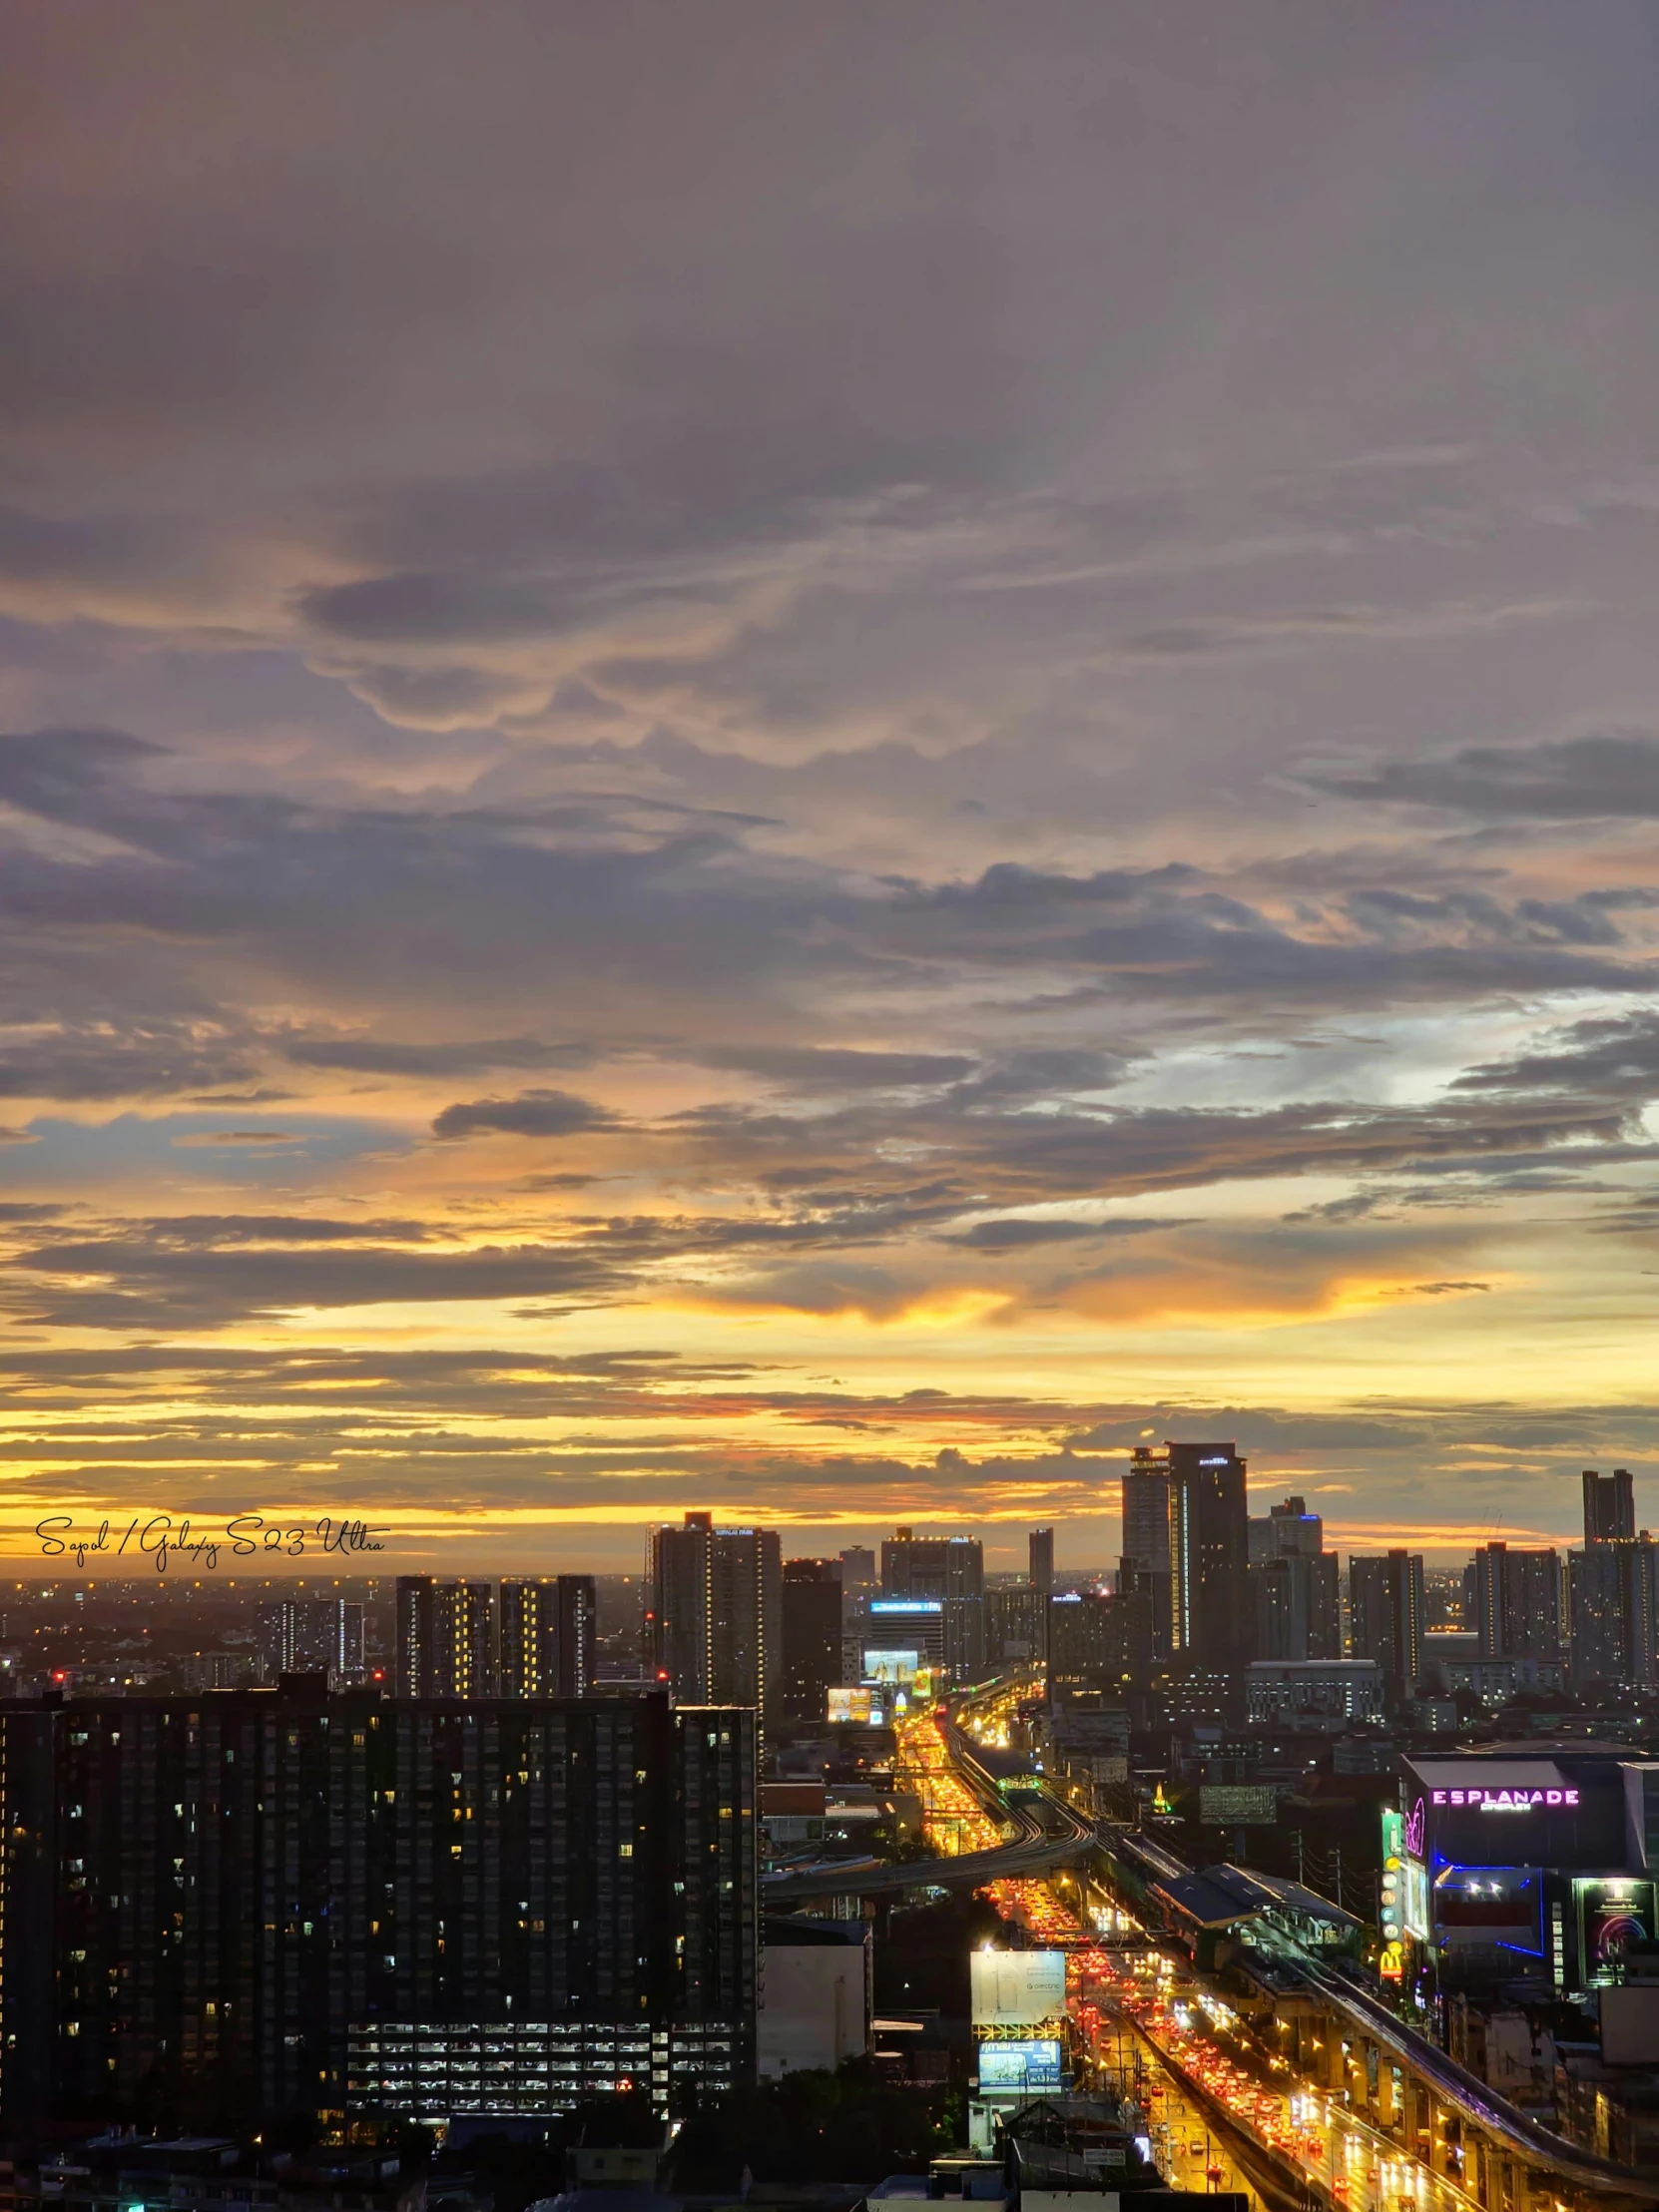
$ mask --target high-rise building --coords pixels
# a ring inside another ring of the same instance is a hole
[[[1028,1578],[1031,1585],[1045,1598],[1053,1594],[1054,1582],[1054,1531],[1050,1525],[1031,1530],[1028,1535]]]
[[[687,1512],[682,1528],[655,1528],[651,1533],[647,1572],[652,1647],[656,1670],[681,1702],[742,1704],[766,1710],[780,1694],[782,1679],[782,1555],[778,1533],[750,1528],[715,1529],[709,1513]]]
[[[564,2111],[596,2094],[637,2085],[663,2110],[676,2079],[712,2089],[738,2084],[753,2070],[758,1944],[756,1718],[749,1710],[671,1708],[668,1698],[387,1701],[369,1690],[327,1695],[314,1678],[291,1677],[280,1689],[0,1707],[5,1935],[0,2009],[0,2108],[7,2124],[101,2126],[155,2109],[228,2134],[290,2117],[337,2127],[376,2112]]]
[[[1173,1588],[1171,1562],[1171,1496],[1169,1463],[1166,1454],[1137,1446],[1121,1482],[1122,1557],[1134,1566],[1136,1586],[1146,1592],[1152,1609],[1154,1638],[1158,1658],[1169,1657],[1173,1636]]]
[[[1396,1695],[1408,1694],[1420,1673],[1424,1609],[1422,1557],[1396,1548],[1383,1555],[1350,1556],[1350,1609],[1353,1658],[1375,1660],[1382,1668],[1385,1680]]]
[[[1593,1685],[1608,1689],[1647,1690],[1659,1683],[1659,1548],[1645,1532],[1628,1539],[1604,1538],[1568,1554],[1570,1665],[1574,1687],[1582,1691]]]
[[[597,1670],[597,1595],[593,1576],[569,1574],[555,1577],[503,1578],[499,1591],[499,1689],[502,1696],[575,1698],[589,1695]]]
[[[985,1594],[986,1641],[986,1664],[992,1668],[1015,1667],[1041,1661],[1046,1655],[1046,1626],[1049,1597],[1028,1581],[991,1587]]]
[[[1165,1445],[1169,1474],[1172,1593],[1171,1651],[1192,1666],[1241,1678],[1253,1655],[1254,1625],[1248,1570],[1249,1552],[1246,1464],[1232,1443],[1171,1443]]]
[[[843,1593],[850,1595],[858,1593],[869,1594],[877,1588],[877,1562],[874,1550],[866,1546],[846,1546],[839,1555],[842,1572]]]
[[[1131,1686],[1143,1681],[1150,1664],[1152,1622],[1150,1595],[1137,1588],[1111,1595],[1094,1590],[1057,1592],[1049,1601],[1047,1682],[1050,1701],[1058,1705],[1080,1695],[1100,1694],[1117,1701]]]
[[[1629,1470],[1616,1467],[1610,1476],[1602,1476],[1597,1470],[1585,1469],[1582,1474],[1584,1538],[1586,1547],[1606,1542],[1634,1539],[1636,1532],[1632,1479]]]
[[[1253,1594],[1255,1653],[1261,1659],[1296,1661],[1341,1658],[1340,1564],[1336,1554],[1324,1550],[1322,1518],[1308,1512],[1303,1497],[1293,1496],[1248,1522],[1249,1571]]]
[[[1474,1623],[1479,1637],[1479,1655],[1484,1658],[1529,1657],[1558,1658],[1561,1647],[1560,1594],[1560,1559],[1554,1549],[1512,1549],[1500,1541],[1481,1546],[1473,1556]]]
[[[828,1712],[828,1691],[841,1682],[841,1562],[837,1559],[800,1558],[783,1562],[782,1653],[781,1713],[791,1720],[823,1722]]]
[[[359,1683],[365,1674],[362,1603],[340,1599],[288,1598],[260,1605],[257,1616],[256,1645],[262,1679],[274,1683],[282,1673],[323,1672],[335,1688]]]
[[[960,1535],[947,1538],[916,1537],[909,1528],[901,1528],[881,1545],[882,1592],[887,1599],[936,1600],[941,1604],[946,1666],[954,1680],[971,1680],[981,1672],[985,1664],[985,1637],[982,1546],[978,1539]]]
[[[397,1643],[397,1684],[400,1695],[420,1697],[482,1697],[494,1694],[496,1659],[495,1601],[492,1586],[486,1582],[441,1581],[431,1576],[399,1576],[396,1587]]]

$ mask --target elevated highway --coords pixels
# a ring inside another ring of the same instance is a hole
[[[1006,1800],[960,1725],[962,1711],[977,1701],[967,1697],[938,1720],[949,1767],[967,1788],[985,1822],[1014,1833],[997,1846],[898,1864],[874,1862],[828,1863],[763,1879],[761,1900],[768,1911],[780,1911],[828,1898],[889,1896],[920,1889],[977,1889],[1008,1878],[1036,1878],[1089,1865],[1098,1850],[1096,1828],[1055,1795],[1043,1790],[1041,1815],[1015,1800]]]

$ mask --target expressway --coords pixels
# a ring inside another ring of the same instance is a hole
[[[975,1726],[990,1735],[997,1712],[1022,1691],[1022,1685],[999,1685],[950,1707],[925,1707],[896,1721],[895,1785],[917,1795],[922,1807],[924,1835],[935,1856],[897,1865],[872,1861],[827,1862],[806,1870],[767,1877],[761,1888],[766,1909],[774,1912],[826,1898],[898,1894],[917,1889],[982,1889],[1006,1881],[1026,1880],[1085,1865],[1098,1846],[1094,1827],[1056,1797],[1044,1796],[1047,1822],[1017,1803],[1004,1803],[995,1780],[978,1761],[967,1730]]]

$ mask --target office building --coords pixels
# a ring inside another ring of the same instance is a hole
[[[782,1681],[782,1553],[777,1532],[748,1528],[716,1529],[708,1512],[687,1512],[682,1527],[651,1530],[647,1564],[648,1624],[655,1670],[682,1703],[750,1705],[765,1712],[779,1697]]]
[[[867,1602],[864,1630],[865,1642],[860,1657],[860,1676],[897,1679],[897,1655],[908,1655],[912,1670],[924,1668],[941,1677],[947,1665],[945,1601],[938,1598],[880,1597]],[[893,1663],[884,1667],[872,1660],[872,1654],[886,1655]]]
[[[1390,1690],[1397,1696],[1408,1695],[1421,1672],[1421,1645],[1424,1617],[1422,1557],[1399,1549],[1373,1556],[1352,1555],[1350,1559],[1350,1606],[1352,1657],[1377,1661]]]
[[[1252,1587],[1254,1648],[1258,1658],[1276,1661],[1335,1660],[1342,1656],[1340,1564],[1336,1554],[1325,1551],[1321,1516],[1309,1513],[1303,1498],[1294,1495],[1248,1523],[1249,1574]]]
[[[1249,1552],[1246,1465],[1232,1443],[1168,1443],[1164,1449],[1169,1470],[1172,1655],[1201,1670],[1240,1676],[1253,1655],[1254,1627],[1248,1571]]]
[[[1584,1539],[1586,1547],[1608,1542],[1633,1540],[1636,1534],[1632,1479],[1629,1470],[1616,1467],[1610,1476],[1602,1476],[1597,1470],[1585,1469],[1582,1474]]]
[[[363,1604],[343,1599],[298,1597],[261,1604],[256,1617],[256,1645],[261,1679],[274,1683],[282,1673],[324,1672],[336,1688],[360,1683],[364,1677]]]
[[[410,1697],[482,1697],[494,1694],[496,1650],[495,1601],[491,1585],[485,1582],[442,1581],[430,1576],[400,1576],[396,1584],[397,1684],[399,1694]]]
[[[876,1554],[872,1548],[865,1546],[847,1546],[839,1555],[843,1593],[848,1596],[873,1593],[878,1587]]]
[[[1647,1690],[1659,1683],[1659,1549],[1645,1531],[1629,1539],[1604,1537],[1568,1555],[1570,1668],[1574,1689]]]
[[[1045,1598],[1052,1595],[1054,1586],[1054,1532],[1052,1526],[1033,1529],[1028,1533],[1028,1579],[1031,1586]]]
[[[1170,1649],[1172,1603],[1171,1580],[1171,1510],[1169,1465],[1166,1456],[1145,1448],[1137,1448],[1121,1481],[1122,1556],[1134,1564],[1138,1586],[1150,1593],[1158,1657],[1168,1657]]]
[[[553,1577],[503,1578],[499,1588],[499,1688],[501,1696],[579,1698],[589,1694],[597,1674],[597,1599],[593,1576],[570,1574]]]
[[[1553,1549],[1511,1549],[1500,1541],[1478,1548],[1473,1559],[1473,1597],[1478,1656],[1483,1659],[1521,1657],[1556,1659],[1561,1649],[1560,1590],[1560,1559]]]
[[[842,1585],[839,1559],[800,1558],[783,1562],[781,1711],[784,1718],[799,1722],[823,1723],[827,1716],[829,1689],[841,1683]]]
[[[665,1694],[614,1700],[386,1700],[370,1690],[327,1694],[318,1678],[289,1677],[279,1689],[0,1707],[0,1788],[6,1836],[0,2101],[6,2124],[98,2126],[156,2111],[184,2114],[193,2129],[235,2131],[293,2118],[335,2127],[377,2112],[561,2111],[604,2089],[644,2086],[663,2110],[676,2077],[710,2090],[745,2080],[753,2067],[757,1977],[756,1716],[748,1710],[672,1708]]]
[[[985,1638],[982,1547],[978,1539],[962,1536],[943,1538],[915,1537],[911,1529],[901,1527],[881,1545],[881,1589],[885,1599],[937,1600],[941,1607],[946,1667],[953,1681],[972,1680],[984,1670]]]

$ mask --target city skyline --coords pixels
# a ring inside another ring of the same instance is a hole
[[[913,1525],[984,1533],[999,1566],[1044,1522],[1063,1567],[1115,1559],[1117,1473],[1137,1444],[1236,1436],[1256,1508],[1302,1494],[1341,1550],[1571,1542],[1582,1467],[1659,1463],[1652,1356],[1659,1080],[1653,267],[1650,13],[1415,1],[1353,15],[1313,6],[780,11],[750,0],[559,10],[87,5],[4,25],[6,277],[20,325],[0,372],[0,1565],[41,1575],[40,1519],[356,1515],[387,1534],[376,1571],[638,1571],[648,1527],[703,1509],[810,1553]]]

